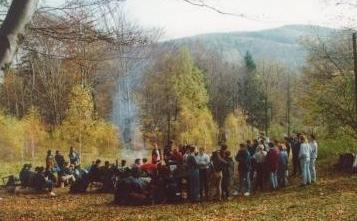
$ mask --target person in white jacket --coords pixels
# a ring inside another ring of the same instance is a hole
[[[315,164],[318,154],[318,145],[315,137],[312,133],[310,136],[310,143],[309,141],[310,149],[310,168],[309,166],[311,177],[311,181],[312,183],[316,183],[316,171]]]
[[[309,144],[305,136],[301,135],[300,138],[301,145],[300,146],[299,155],[300,164],[302,172],[303,180],[303,185],[307,185],[311,184],[310,164],[310,160],[311,158],[310,153],[311,155],[311,149]]]

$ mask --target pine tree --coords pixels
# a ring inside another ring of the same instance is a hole
[[[248,118],[247,121],[251,124],[258,128],[263,128],[265,121],[265,112],[264,112],[266,104],[266,100],[264,95],[262,91],[263,86],[260,80],[256,70],[256,65],[253,58],[251,54],[250,54],[248,50],[244,59],[246,71],[243,77],[238,84],[239,90],[238,88],[239,98],[239,104]]]

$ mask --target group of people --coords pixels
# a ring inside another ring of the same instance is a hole
[[[69,161],[65,161],[64,156],[57,150],[54,156],[51,150],[48,149],[45,163],[45,167],[41,166],[36,167],[32,170],[32,164],[24,164],[19,174],[19,178],[21,186],[24,189],[28,188],[40,192],[47,191],[50,195],[55,196],[55,194],[53,190],[56,185],[61,186],[68,185],[73,183],[81,177],[80,157],[73,147],[71,147],[68,155]]]
[[[174,141],[170,141],[163,149],[154,144],[150,159],[135,159],[133,165],[127,166],[126,161],[112,163],[105,161],[103,166],[101,160],[94,161],[91,166],[86,169],[81,167],[79,154],[71,147],[69,154],[69,161],[65,161],[64,157],[58,150],[54,156],[48,151],[46,159],[46,167],[37,167],[33,173],[30,165],[26,163],[20,173],[21,187],[31,187],[39,191],[47,191],[54,196],[53,188],[56,184],[60,186],[69,185],[71,193],[86,192],[88,187],[93,187],[103,192],[114,193],[115,202],[122,204],[133,204],[177,202],[187,199],[193,202],[214,199],[219,200],[228,199],[235,195],[241,194],[247,196],[258,190],[277,190],[288,185],[288,165],[290,153],[292,154],[293,170],[292,175],[302,175],[302,185],[308,185],[316,182],[316,175],[315,164],[317,156],[317,143],[313,134],[307,138],[303,133],[291,137],[287,137],[282,141],[272,140],[262,135],[252,141],[248,140],[239,145],[239,149],[235,155],[230,152],[226,144],[221,144],[220,148],[208,154],[203,147],[197,147],[193,145],[175,145]]]

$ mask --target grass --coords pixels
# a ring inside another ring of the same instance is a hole
[[[299,178],[294,178],[290,187],[274,192],[258,193],[250,197],[237,197],[230,201],[218,202],[207,202],[196,204],[187,203],[175,205],[159,205],[132,207],[118,206],[112,204],[113,196],[109,194],[103,194],[91,193],[79,195],[70,195],[67,189],[57,189],[58,197],[50,198],[46,195],[16,195],[0,192],[0,220],[124,220],[220,220],[352,220],[357,220],[357,177],[333,173],[326,165],[320,167],[318,184],[306,187],[299,187]]]

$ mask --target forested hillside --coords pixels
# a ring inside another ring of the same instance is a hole
[[[230,62],[238,62],[242,60],[246,51],[250,51],[254,55],[256,59],[268,59],[278,60],[282,63],[290,67],[295,68],[300,67],[304,64],[307,53],[300,43],[305,39],[311,37],[320,37],[324,38],[336,34],[337,30],[325,27],[304,25],[290,25],[278,28],[258,31],[248,32],[213,33],[194,36],[187,38],[172,40],[165,43],[169,45],[172,44],[178,46],[185,46],[189,48],[193,48],[197,47],[197,44],[213,51],[224,57],[224,59]]]

